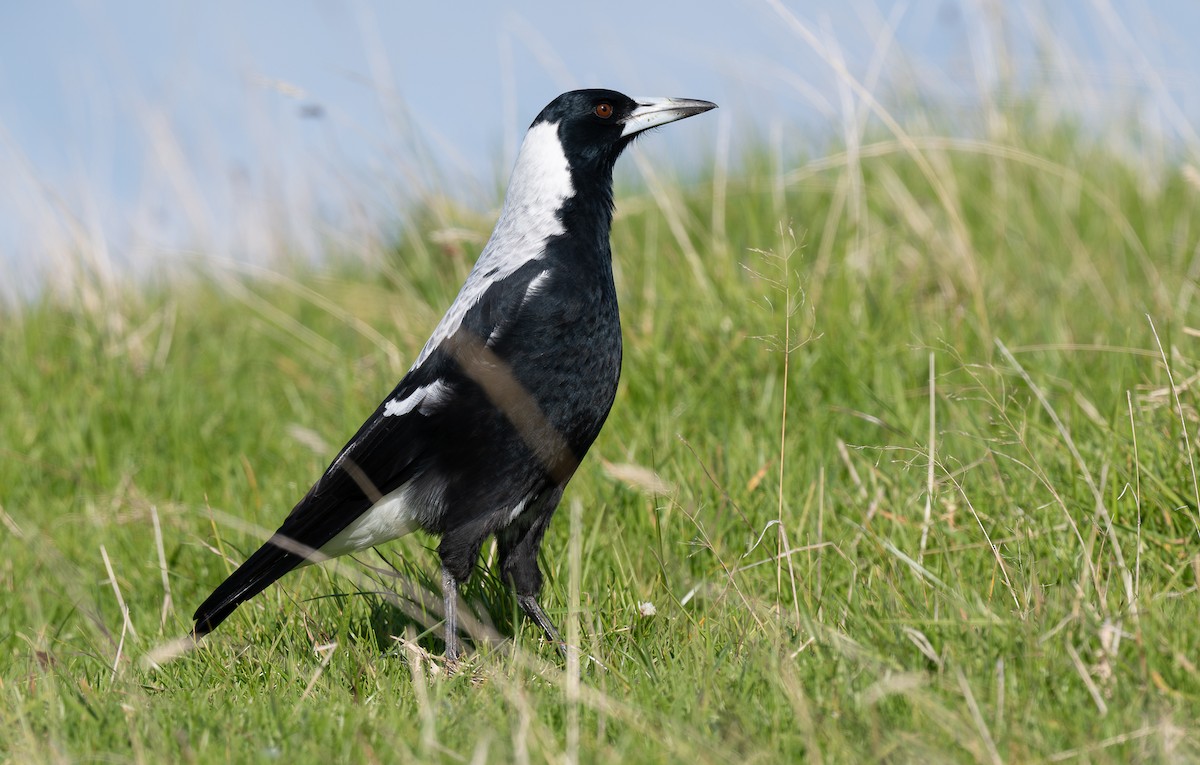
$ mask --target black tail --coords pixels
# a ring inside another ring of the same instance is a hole
[[[267,542],[236,570],[199,606],[193,617],[196,623],[193,633],[195,637],[200,637],[212,631],[232,613],[240,604],[256,595],[285,574],[304,562],[304,557]]]

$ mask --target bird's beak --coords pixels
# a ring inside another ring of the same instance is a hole
[[[646,130],[708,111],[717,107],[714,103],[701,100],[674,98],[636,98],[637,107],[623,120],[622,137],[629,137]]]

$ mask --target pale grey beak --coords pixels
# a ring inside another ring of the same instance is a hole
[[[702,113],[717,107],[714,103],[701,100],[674,98],[634,98],[637,106],[630,115],[623,120],[622,137],[629,137],[645,130]]]

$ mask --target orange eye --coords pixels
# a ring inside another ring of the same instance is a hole
[[[594,114],[603,119],[607,119],[611,117],[613,113],[613,108],[611,104],[606,102],[603,102],[594,107]]]

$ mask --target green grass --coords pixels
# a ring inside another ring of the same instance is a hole
[[[340,568],[295,573],[242,609],[198,649],[152,667],[146,655],[186,633],[193,608],[277,523],[408,364],[467,272],[476,244],[452,245],[438,232],[460,226],[486,237],[488,221],[443,205],[426,210],[385,263],[367,266],[338,251],[320,268],[287,267],[236,278],[197,276],[166,287],[102,289],[79,279],[75,300],[40,302],[6,314],[0,327],[0,748],[9,762],[461,762],[871,762],[1179,762],[1200,759],[1199,535],[1195,465],[1200,194],[1193,170],[1138,167],[1070,131],[1019,128],[1020,142],[879,141],[857,155],[788,162],[783,174],[748,156],[737,173],[620,194],[613,238],[626,339],[626,367],[613,416],[572,484],[544,546],[547,609],[562,625],[577,624],[584,657],[577,676],[523,619],[491,573],[476,574],[465,595],[505,639],[480,645],[464,669],[449,677],[437,671],[437,622],[405,615],[385,593],[400,586],[431,587],[437,570],[430,539],[416,534]]]

